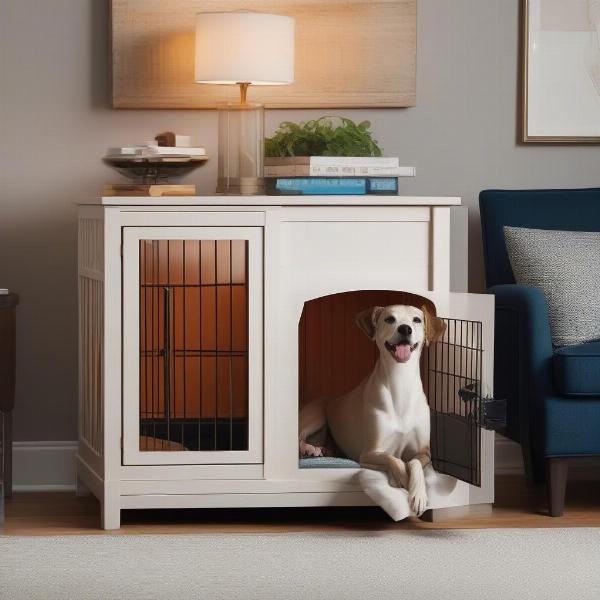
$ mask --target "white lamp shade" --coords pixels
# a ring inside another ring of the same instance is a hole
[[[256,85],[281,85],[294,83],[294,18],[286,16],[241,11],[239,12],[199,13],[196,17],[195,81],[199,83],[228,84],[246,82]]]

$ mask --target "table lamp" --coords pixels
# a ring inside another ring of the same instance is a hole
[[[200,13],[196,16],[195,82],[205,84],[238,85],[240,89],[240,103],[228,103],[218,107],[219,118],[218,193],[229,194],[264,194],[263,166],[264,160],[264,110],[261,104],[247,101],[246,96],[249,85],[284,85],[294,83],[294,21],[293,17],[244,11]]]

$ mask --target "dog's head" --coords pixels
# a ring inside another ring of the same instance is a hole
[[[385,307],[373,307],[363,311],[356,315],[355,320],[359,327],[371,340],[375,341],[382,355],[388,354],[398,363],[406,363],[414,356],[419,358],[423,344],[427,345],[434,342],[442,336],[446,327],[443,321],[429,311],[424,304],[421,309],[407,305],[393,305]]]

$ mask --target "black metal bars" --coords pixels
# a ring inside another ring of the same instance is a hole
[[[423,357],[425,377],[424,384],[431,412],[431,447],[433,464],[435,469],[476,485],[481,485],[481,440],[480,415],[483,343],[481,322],[446,318],[446,331],[442,340],[428,347]]]
[[[140,320],[140,435],[160,442],[139,441],[142,450],[202,450],[213,451],[244,450],[248,448],[248,249],[246,240],[141,240],[140,245]]]

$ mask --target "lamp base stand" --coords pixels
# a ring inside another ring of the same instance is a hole
[[[265,195],[265,186],[264,179],[260,178],[244,177],[246,178],[222,178],[218,177],[216,193],[218,194],[227,195]]]
[[[264,154],[264,109],[261,104],[245,102],[226,104],[218,107],[219,123],[219,145],[217,193],[228,195],[257,195],[266,193],[263,176]]]

